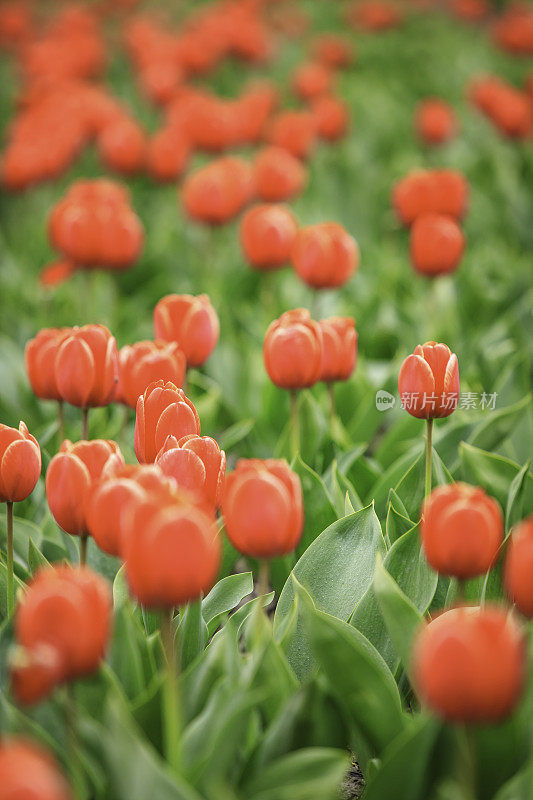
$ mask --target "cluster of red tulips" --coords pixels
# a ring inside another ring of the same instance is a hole
[[[415,270],[424,275],[432,277],[453,272],[458,267],[465,248],[465,238],[459,223],[467,211],[468,199],[468,186],[464,176],[455,170],[418,170],[410,173],[395,184],[392,191],[391,200],[395,212],[402,224],[410,228],[410,238],[409,243],[411,260]]]
[[[472,103],[477,108],[491,121],[498,130],[508,137],[516,139],[524,139],[530,137],[533,131],[533,95],[529,92],[520,90],[509,84],[497,76],[489,75],[475,79],[470,87],[469,95]]]

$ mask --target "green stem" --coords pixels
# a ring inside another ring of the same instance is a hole
[[[87,559],[87,554],[88,536],[84,535],[80,537],[80,545],[79,549],[80,561],[80,566],[85,566]]]
[[[270,582],[270,564],[268,560],[265,559],[260,562],[256,587],[256,593],[258,597],[268,594]]]
[[[459,784],[461,788],[461,795],[460,800],[476,800],[476,779],[475,748],[471,729],[466,725],[458,725],[457,730],[458,754],[458,774]]]
[[[57,400],[58,422],[58,428],[59,446],[63,442],[65,437],[64,418],[64,407],[63,400]]]
[[[295,459],[300,450],[300,435],[298,411],[298,395],[297,390],[291,390],[291,408],[290,431],[291,458]]]
[[[85,406],[82,410],[82,440],[89,440],[89,409]]]
[[[64,716],[65,722],[68,753],[68,760],[70,779],[74,796],[77,800],[81,800],[86,797],[85,787],[84,772],[80,754],[76,722],[77,715],[76,710],[76,704],[73,683],[68,683],[65,688]]]
[[[330,426],[332,429],[336,414],[336,403],[334,387],[334,383],[328,383],[327,387],[329,398],[329,414]]]
[[[7,604],[8,616],[12,615],[14,608],[14,584],[13,553],[13,502],[6,502],[7,530]]]
[[[426,498],[431,492],[432,484],[432,440],[433,418],[428,418],[427,423],[426,450],[425,473],[425,494]]]
[[[173,623],[173,609],[164,609],[161,614],[161,638],[166,661],[165,670],[165,678],[162,695],[163,705],[162,709],[165,753],[167,762],[175,774],[180,774],[182,765],[180,735],[181,737],[181,712],[179,692],[179,687],[175,649]]]

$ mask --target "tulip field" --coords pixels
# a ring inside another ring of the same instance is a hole
[[[533,800],[533,317],[533,7],[520,0],[171,0],[0,0],[0,800]]]

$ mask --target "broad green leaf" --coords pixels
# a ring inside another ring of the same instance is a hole
[[[176,635],[177,650],[181,663],[182,669],[186,669],[203,650],[208,637],[207,627],[202,615],[202,605],[200,601],[196,601],[188,604],[180,614],[179,623]]]
[[[334,523],[321,533],[302,556],[294,568],[293,574],[310,594],[318,609],[326,611],[344,621],[348,620],[355,606],[371,583],[376,553],[384,548],[384,544],[380,526],[372,505]],[[288,661],[301,680],[312,669],[313,661],[301,624],[299,622],[287,652]],[[294,586],[290,577],[280,595],[274,619],[274,629],[276,636],[286,616],[290,614],[294,595]]]
[[[38,548],[34,544],[30,536],[28,548],[28,560],[27,558],[28,567],[33,575],[39,568],[50,566],[49,562]]]
[[[336,800],[339,795],[339,787],[350,763],[349,755],[344,751],[331,748],[306,748],[287,755],[266,766],[262,772],[245,786],[246,797],[250,800],[319,800]]]
[[[317,609],[310,596],[300,584],[297,588],[302,609],[304,621],[314,655],[320,668],[326,677],[331,693],[338,698],[354,723],[364,736],[375,753],[379,754],[404,728],[405,722],[398,690],[392,674],[375,648],[359,631],[348,624]]]
[[[523,518],[523,510],[524,496],[530,471],[530,461],[528,461],[514,477],[509,488],[505,510],[505,525],[507,534],[512,527]]]
[[[324,482],[317,473],[301,460],[298,456],[293,466],[294,471],[299,475],[302,486],[305,517],[302,538],[297,550],[299,554],[303,553],[322,531],[337,519],[337,514],[331,497]]]
[[[216,584],[210,592],[203,600],[201,606],[203,619],[211,631],[215,629],[221,616],[226,613],[234,609],[241,601],[245,597],[253,591],[253,577],[251,571],[225,577]]]
[[[502,507],[506,507],[510,486],[521,470],[520,466],[506,457],[484,451],[463,442],[460,447],[461,470],[461,478],[467,482],[483,487],[488,494],[496,498]],[[533,506],[533,475],[528,472],[523,489],[523,507],[526,514],[531,513]]]
[[[113,582],[113,600],[115,609],[119,608],[122,605],[129,600],[129,590],[126,575],[125,566],[124,563],[118,571]]]

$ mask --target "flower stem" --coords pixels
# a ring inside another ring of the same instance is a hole
[[[475,748],[471,729],[466,725],[458,725],[457,730],[458,754],[458,774],[459,784],[462,790],[460,800],[476,800],[476,779]]]
[[[181,770],[181,745],[180,741],[181,729],[181,714],[178,679],[173,626],[173,609],[164,609],[161,614],[161,638],[166,662],[165,669],[166,673],[163,687],[162,698],[163,705],[162,710],[165,755],[168,763],[174,773],[179,774]]]
[[[298,411],[298,395],[297,390],[291,390],[291,409],[290,432],[291,453],[291,457],[295,458],[298,454],[300,450],[300,435]]]
[[[13,502],[8,501],[6,504],[7,530],[7,606],[8,616],[12,615],[14,608],[14,580],[13,557]]]
[[[80,536],[80,546],[79,550],[80,560],[80,566],[85,566],[87,559],[87,551],[88,539],[87,535]]]
[[[258,597],[265,595],[268,593],[270,582],[270,565],[268,560],[264,559],[260,562],[256,586],[256,593]]]
[[[85,406],[82,410],[82,440],[89,440],[89,409]]]
[[[63,400],[57,400],[58,424],[58,429],[59,445],[63,442],[65,437],[64,420],[64,407]]]
[[[427,423],[426,450],[425,471],[425,494],[426,498],[431,492],[432,484],[432,440],[433,418],[428,418]]]

